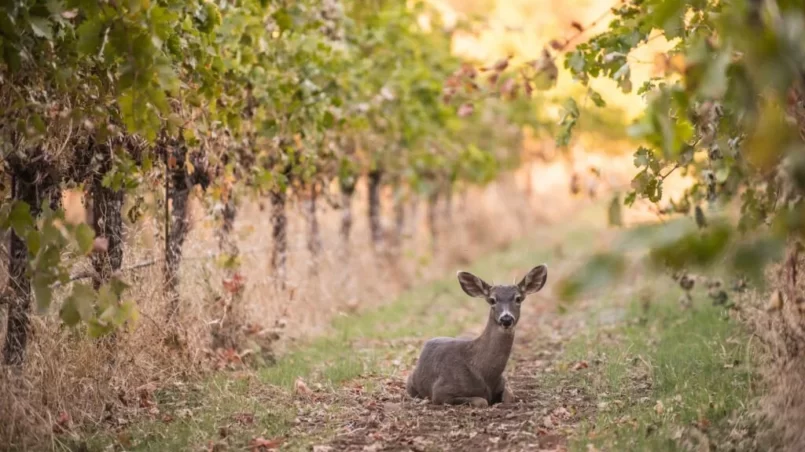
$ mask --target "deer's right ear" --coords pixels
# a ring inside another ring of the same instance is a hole
[[[480,278],[468,272],[460,271],[456,274],[460,284],[465,293],[472,297],[479,297],[484,298],[489,295],[490,286]]]

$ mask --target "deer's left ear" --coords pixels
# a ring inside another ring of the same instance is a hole
[[[538,292],[545,285],[547,278],[547,266],[543,264],[533,268],[517,285],[520,291],[526,295]]]
[[[480,278],[468,272],[460,271],[457,274],[460,285],[466,294],[472,297],[484,298],[489,295],[490,288],[489,284],[484,281]]]

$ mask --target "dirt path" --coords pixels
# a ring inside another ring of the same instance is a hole
[[[390,376],[380,374],[366,375],[349,381],[336,390],[316,393],[317,409],[304,411],[295,419],[296,425],[289,437],[323,438],[298,448],[317,451],[490,451],[495,450],[518,451],[566,451],[568,439],[580,421],[592,415],[596,404],[585,386],[555,373],[555,366],[563,361],[564,346],[583,325],[586,313],[582,311],[578,315],[558,314],[556,300],[546,291],[530,298],[524,304],[506,374],[518,401],[513,405],[498,404],[489,408],[477,409],[465,406],[438,406],[408,397],[405,390],[405,381],[424,341],[421,337],[396,337],[391,344],[387,341],[372,341],[355,347],[386,353],[386,358],[396,363],[399,371]],[[565,252],[557,246],[567,239],[564,231],[556,231],[544,248],[552,250],[550,277],[554,282],[573,268],[574,259],[557,260]],[[471,312],[457,317],[458,329],[473,337],[480,333],[485,310],[479,306]],[[583,371],[589,365],[585,362],[576,364],[574,370]],[[585,256],[589,249],[577,253]]]
[[[379,389],[369,392],[356,389],[367,385],[368,378],[357,379],[330,401],[344,408],[338,415],[307,416],[298,428],[299,434],[310,434],[310,426],[335,426],[334,437],[328,442],[315,446],[314,450],[376,451],[385,450],[441,451],[448,450],[476,451],[499,450],[564,450],[568,435],[579,421],[590,414],[594,404],[582,385],[562,384],[557,392],[555,384],[543,385],[541,380],[548,374],[562,350],[562,345],[573,332],[573,320],[545,312],[544,308],[530,310],[518,330],[508,378],[519,401],[513,405],[496,405],[487,409],[435,406],[423,401],[412,400],[405,395],[404,374],[392,379],[375,377],[373,382]]]

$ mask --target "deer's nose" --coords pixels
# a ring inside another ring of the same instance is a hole
[[[509,314],[505,314],[501,316],[499,320],[501,325],[505,327],[510,327],[514,324],[514,320],[515,320],[513,316]]]

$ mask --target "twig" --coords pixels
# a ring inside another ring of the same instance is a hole
[[[661,175],[660,178],[660,180],[664,180],[663,181],[672,173],[681,166],[678,162],[674,167],[669,170],[665,175]]]

